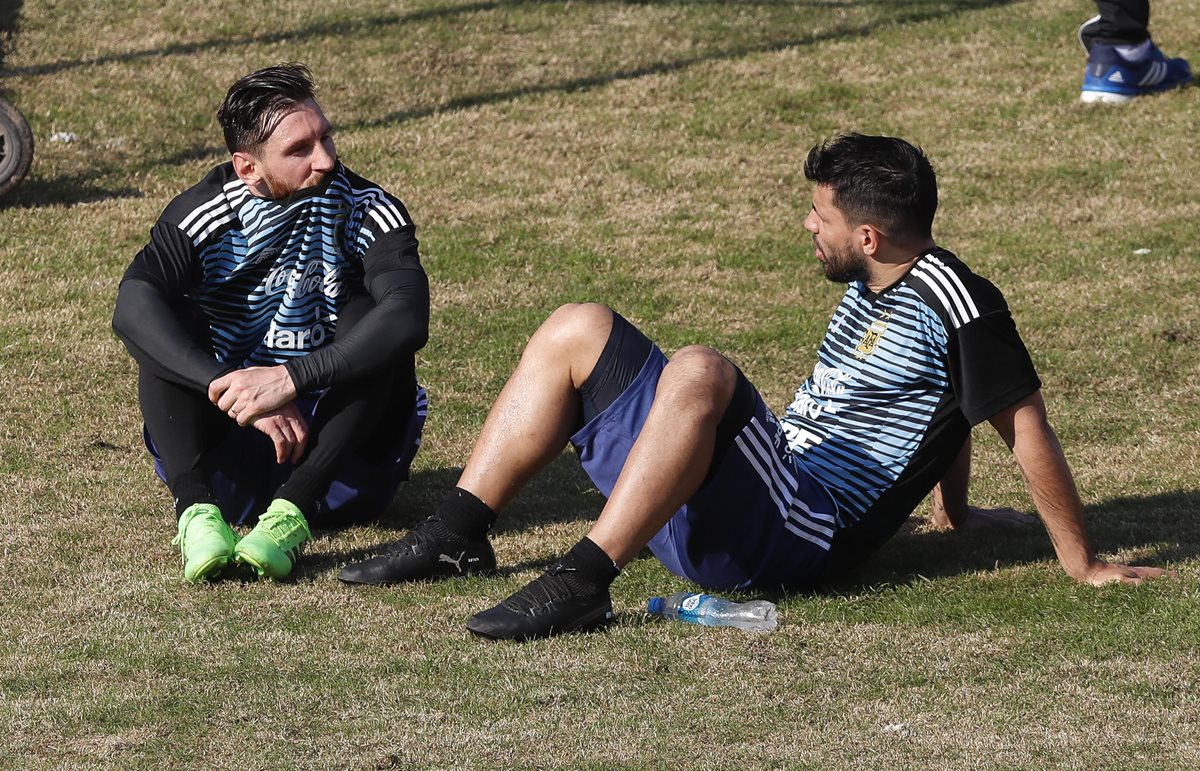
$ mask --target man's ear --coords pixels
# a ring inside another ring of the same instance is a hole
[[[232,162],[234,170],[238,177],[251,188],[256,188],[262,179],[259,163],[253,156],[247,153],[239,151],[232,154]]]
[[[867,256],[873,257],[877,255],[883,247],[882,239],[883,235],[878,229],[871,225],[865,223],[858,226],[854,232],[862,253]]]

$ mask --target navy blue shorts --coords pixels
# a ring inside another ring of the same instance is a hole
[[[834,526],[835,507],[822,484],[796,465],[777,419],[754,390],[754,410],[709,474],[706,482],[649,542],[649,548],[670,571],[709,589],[806,588],[819,579],[826,568]],[[617,398],[578,430],[571,439],[584,469],[602,494],[609,496],[650,410],[666,357],[655,345],[636,377]]]
[[[324,498],[311,518],[317,525],[343,525],[376,518],[388,507],[401,483],[408,478],[409,469],[419,448],[427,413],[427,395],[425,389],[418,385],[413,412],[405,431],[382,457],[369,460],[351,452],[339,466]],[[276,463],[274,446],[269,437],[254,428],[234,426],[210,455],[209,481],[225,519],[235,525],[248,524],[264,511],[278,489],[288,478],[293,467],[290,462]],[[314,432],[319,431],[322,421],[319,398],[305,396],[294,403]],[[156,475],[166,483],[166,474],[156,447],[148,432],[143,428],[144,443],[154,459]]]

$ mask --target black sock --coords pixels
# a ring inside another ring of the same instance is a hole
[[[206,472],[199,470],[194,470],[179,475],[171,486],[171,490],[177,517],[181,516],[185,510],[194,505],[200,503],[217,505],[217,501],[210,487]]]
[[[561,566],[574,569],[572,573],[568,574],[568,582],[577,586],[571,587],[582,593],[591,594],[607,590],[621,570],[610,557],[596,544],[585,536],[558,562]]]
[[[481,500],[471,493],[461,488],[456,487],[447,494],[438,509],[436,515],[449,531],[465,539],[474,541],[484,539],[497,519],[497,514]]]
[[[296,506],[307,520],[315,516],[328,489],[332,475],[324,469],[315,469],[307,465],[303,465],[294,469],[289,477],[277,490],[274,497],[286,500]]]

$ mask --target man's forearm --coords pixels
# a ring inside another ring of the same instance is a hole
[[[428,284],[423,273],[415,271],[393,271],[385,278],[391,282],[372,309],[350,330],[339,329],[334,342],[305,356],[290,360],[285,365],[298,392],[302,393],[358,378],[392,364],[399,356],[410,355],[424,346],[428,340],[429,306]]]
[[[113,330],[140,365],[147,368],[163,379],[206,393],[209,382],[234,368],[218,361],[209,351],[198,345],[156,288],[148,282],[136,279],[128,279],[121,283],[113,319]]]
[[[1066,572],[1077,580],[1086,580],[1095,559],[1085,531],[1082,504],[1072,475],[1058,440],[1046,418],[1041,396],[1037,394],[1011,410],[1006,426],[993,422],[1009,444],[1024,476],[1028,489],[1053,545],[1058,559]]]
[[[963,447],[942,478],[935,486],[931,494],[931,501],[934,525],[944,529],[951,529],[960,526],[967,516],[967,509],[971,453],[972,446],[969,434]]]

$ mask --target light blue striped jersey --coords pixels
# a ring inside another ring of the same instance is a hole
[[[939,479],[958,452],[973,425],[1014,404],[1041,386],[1000,291],[945,250],[936,248],[919,258],[900,281],[876,295],[861,282],[851,283],[831,319],[812,375],[799,387],[781,422],[797,463],[825,485],[838,508],[837,528],[877,519],[888,537]]]
[[[238,367],[280,364],[313,351],[333,341],[339,311],[352,293],[364,291],[364,258],[373,244],[388,234],[410,226],[410,218],[401,201],[353,173],[340,164],[319,186],[302,190],[280,202],[256,197],[234,172],[230,162],[217,167],[204,180],[175,199],[164,212],[159,224],[173,224],[188,241],[191,263],[199,273],[188,293],[208,323],[215,358]]]

